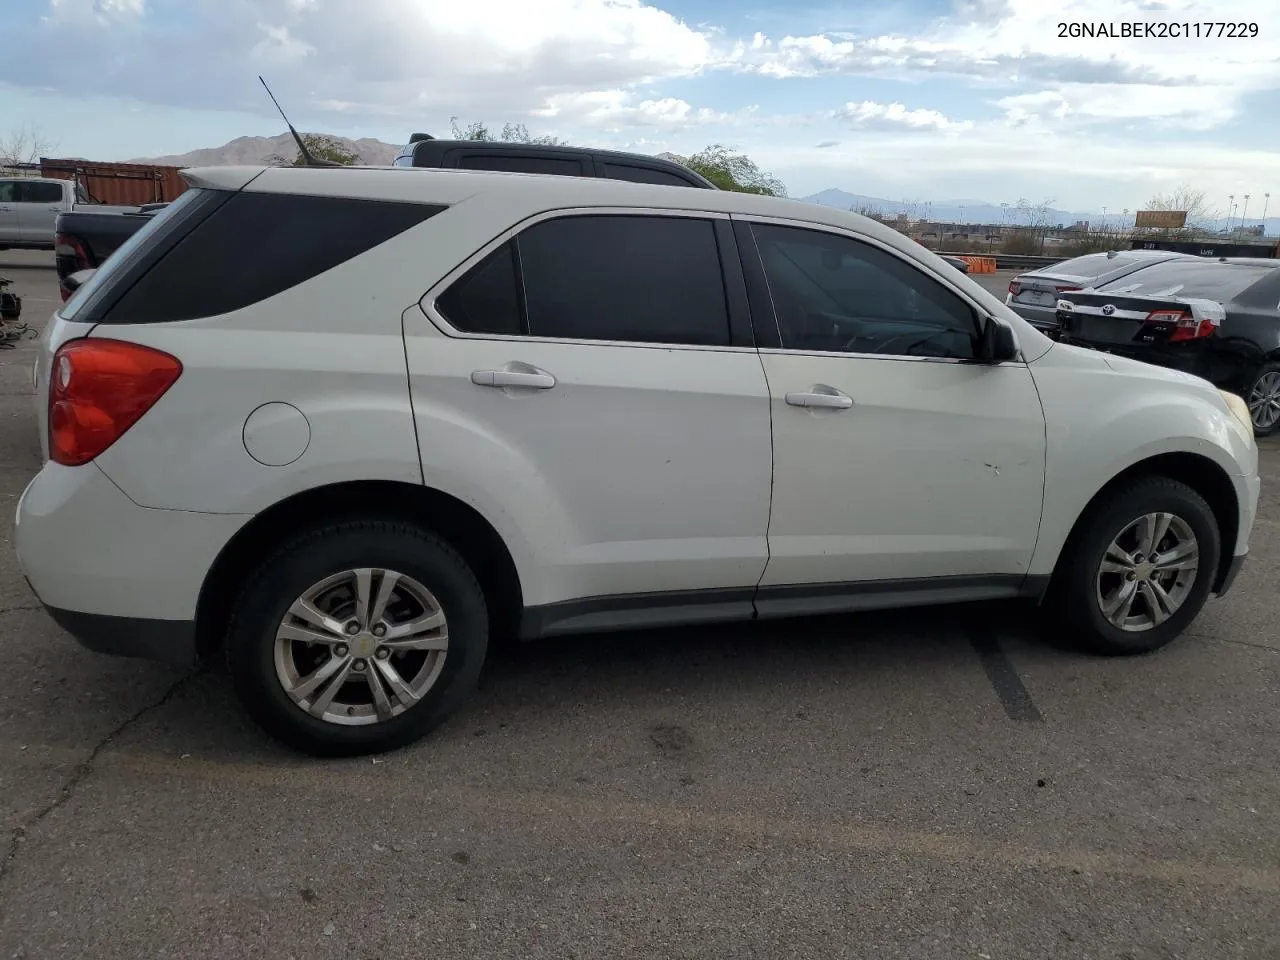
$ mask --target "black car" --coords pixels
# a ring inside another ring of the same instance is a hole
[[[1059,340],[1188,372],[1244,397],[1252,414],[1256,435],[1266,437],[1280,428],[1280,261],[1236,258],[1207,259],[1193,258],[1156,263],[1087,291],[1062,293],[1058,301]]]
[[[681,164],[655,156],[578,147],[507,142],[436,139],[427,134],[413,134],[410,141],[393,160],[395,166],[427,168],[466,169],[605,178],[652,184],[717,189],[710,181]]]

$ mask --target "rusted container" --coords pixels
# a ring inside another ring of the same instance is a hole
[[[40,158],[41,177],[74,180],[82,186],[92,200],[112,205],[138,205],[147,203],[172,201],[188,188],[180,176],[178,167],[108,162],[94,162],[76,159],[60,159]]]

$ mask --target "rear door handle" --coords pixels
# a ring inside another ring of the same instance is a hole
[[[536,368],[518,369],[476,370],[471,375],[471,382],[477,385],[504,388],[510,387],[532,389],[550,389],[556,385],[556,379],[550,373]]]
[[[837,409],[849,409],[855,404],[852,398],[837,389],[824,384],[817,384],[812,387],[810,392],[792,392],[785,395],[786,403],[793,406],[812,408]]]

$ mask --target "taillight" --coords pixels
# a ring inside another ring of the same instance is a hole
[[[145,346],[107,339],[77,339],[64,344],[54,355],[50,373],[48,426],[50,455],[54,462],[69,466],[78,466],[89,462],[106,450],[149,410],[178,378],[182,371],[181,362],[171,355]]]
[[[1145,319],[1145,324],[1175,324],[1167,342],[1182,342],[1211,336],[1218,324],[1214,319],[1208,318],[1197,321],[1191,312],[1172,309],[1152,311]]]
[[[59,270],[60,275],[64,277],[82,270],[89,269],[93,266],[87,249],[79,239],[72,234],[59,233],[55,235],[55,258],[69,258],[72,262]],[[74,291],[67,288],[65,284],[60,282],[59,286],[61,298],[64,302],[68,300]]]
[[[1009,282],[1008,289],[1009,294],[1016,296],[1020,294],[1021,290],[1021,283],[1016,280]]]

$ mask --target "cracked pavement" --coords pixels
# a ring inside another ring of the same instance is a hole
[[[1280,640],[1275,586],[1280,565],[1280,442],[1265,443],[1263,497],[1252,556],[1230,598],[1211,603],[1188,636],[1158,655],[1130,660],[1095,659],[1047,645],[1023,609],[993,606],[553,641],[502,653],[489,667],[479,694],[452,722],[420,745],[373,760],[317,761],[288,754],[261,736],[239,712],[223,675],[103,657],[77,647],[34,604],[11,553],[12,505],[39,461],[30,400],[30,348],[0,354],[0,540],[0,839],[0,958],[465,958],[840,957],[857,958],[1274,958],[1280,955]],[[15,277],[32,313],[52,308],[53,273],[1,252],[0,273]]]

